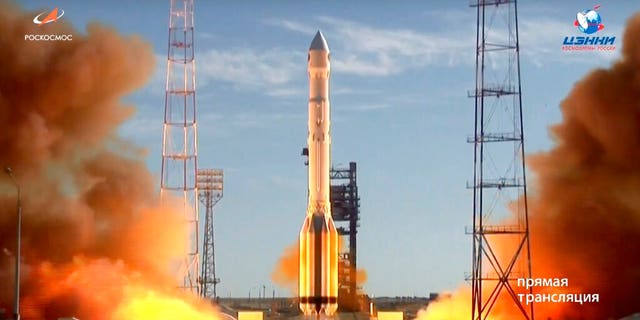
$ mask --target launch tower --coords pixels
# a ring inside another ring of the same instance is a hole
[[[468,141],[474,145],[474,183],[469,187],[473,189],[473,228],[466,231],[473,236],[472,263],[472,273],[469,279],[472,284],[472,320],[490,319],[496,301],[507,302],[522,319],[534,319],[533,303],[527,305],[518,298],[517,293],[531,293],[531,289],[517,287],[517,278],[531,278],[531,260],[524,151],[524,138],[520,72],[517,6],[516,0],[477,0],[472,5],[476,10],[477,20],[475,90],[468,95],[475,99],[475,133]],[[500,247],[501,251],[496,250],[496,243],[514,243],[513,248]],[[496,225],[497,220],[511,222],[506,225]]]
[[[356,312],[360,309],[357,293],[357,230],[360,218],[359,214],[360,200],[358,193],[356,167],[356,162],[350,162],[348,168],[332,168],[330,172],[331,184],[331,211],[339,235],[347,239],[346,243],[348,244],[346,252],[340,252],[338,272],[338,303],[341,310]]]
[[[165,98],[165,105],[163,129],[161,176],[161,200],[165,201],[169,198],[181,200],[181,213],[188,228],[189,238],[184,256],[180,262],[178,287],[194,294],[198,292],[199,260],[198,242],[199,236],[199,221],[196,179],[197,165],[197,138],[195,88],[194,29],[194,0],[170,0],[169,28]]]

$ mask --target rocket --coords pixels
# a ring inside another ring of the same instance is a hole
[[[318,317],[322,314],[329,317],[334,315],[338,307],[337,301],[338,289],[338,234],[331,214],[330,195],[330,149],[331,145],[330,122],[329,86],[330,66],[330,56],[329,49],[322,33],[318,31],[311,43],[308,55],[309,91],[308,120],[308,205],[305,219],[299,235],[299,305],[302,312],[306,315],[314,315]]]

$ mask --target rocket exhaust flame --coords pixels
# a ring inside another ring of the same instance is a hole
[[[331,215],[330,194],[330,149],[331,145],[329,89],[330,63],[329,49],[322,34],[319,30],[313,40],[309,49],[308,65],[309,81],[309,97],[308,140],[309,160],[308,169],[309,195],[307,213],[299,236],[299,255],[298,292],[300,309],[306,315],[314,314],[331,316],[337,311],[338,277],[338,234]]]

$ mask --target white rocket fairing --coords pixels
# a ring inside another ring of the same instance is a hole
[[[315,314],[319,315],[323,313],[327,316],[331,316],[337,311],[338,277],[338,235],[331,215],[330,194],[330,149],[331,145],[330,122],[329,86],[330,66],[330,57],[329,48],[322,34],[319,30],[310,45],[308,59],[309,87],[308,125],[308,171],[309,195],[307,213],[300,233],[299,244],[299,302],[301,311],[306,315]]]

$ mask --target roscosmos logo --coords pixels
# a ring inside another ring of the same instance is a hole
[[[57,7],[51,10],[46,10],[39,13],[33,18],[33,23],[41,27],[46,24],[52,23],[57,21],[64,15],[65,11]],[[49,33],[47,34],[25,34],[24,39],[26,41],[71,41],[73,34],[55,34]]]
[[[35,16],[33,20],[33,23],[39,25],[37,26],[41,26],[47,23],[54,22],[61,18],[64,14],[64,10],[60,9],[60,11],[57,7],[55,8],[49,12],[49,14],[45,17],[41,19],[41,15],[42,16],[47,13],[47,11],[43,11],[43,12]]]

